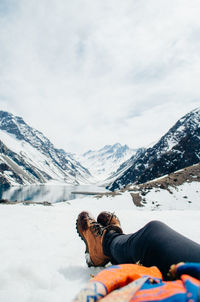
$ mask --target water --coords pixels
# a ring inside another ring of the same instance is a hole
[[[76,199],[77,198],[84,197],[87,195],[73,194],[71,192],[103,192],[107,191],[105,188],[92,185],[89,186],[87,185],[72,186],[68,185],[32,185],[30,186],[25,186],[6,188],[0,186],[0,199],[7,199],[10,201],[29,201],[40,202],[47,201],[53,203]]]

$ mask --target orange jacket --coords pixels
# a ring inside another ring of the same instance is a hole
[[[163,281],[162,276],[158,268],[154,267],[149,268],[134,264],[125,264],[108,267],[95,276],[82,291],[81,290],[73,302],[92,302],[100,300],[100,301],[105,302],[117,301],[124,302],[132,301],[136,302],[153,301],[168,301],[166,302],[185,301],[192,302],[199,301],[200,283],[198,279],[200,275],[200,264],[191,264],[187,263],[177,268],[177,272],[179,275],[180,279],[175,281]],[[196,278],[191,276],[192,272]]]

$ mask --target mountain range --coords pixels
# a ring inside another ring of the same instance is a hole
[[[81,155],[72,154],[62,149],[55,148],[48,138],[44,136],[41,132],[31,127],[20,117],[15,116],[8,112],[0,111],[0,183],[4,186],[47,183],[86,184],[95,183],[107,185],[107,189],[114,190],[123,188],[130,184],[141,184],[200,162],[200,107],[183,116],[156,144],[146,148],[132,149],[125,145],[118,143],[111,145],[107,145],[97,151],[91,150]]]
[[[90,172],[74,159],[69,157],[63,150],[56,149],[49,139],[45,137],[42,133],[26,124],[23,119],[5,111],[0,111],[0,183],[7,186],[18,184],[24,185],[27,184],[34,184],[52,182],[61,182],[71,184],[89,183],[91,176]]]
[[[137,149],[132,149],[130,148],[126,145],[122,145],[119,143],[117,143],[113,145],[106,145],[102,148],[96,151],[90,150],[87,152],[79,156],[74,157],[82,164],[82,165],[88,169],[95,179],[97,183],[99,181],[104,181],[117,171],[121,164],[127,160],[137,152]]]
[[[108,187],[108,189],[113,190],[125,187],[129,184],[134,183],[138,184],[143,183],[192,165],[196,164],[200,162],[200,108],[197,108],[186,115],[176,122],[176,123],[156,144],[149,148],[145,149],[139,154],[134,155],[126,162],[121,165],[115,175],[115,179]]]

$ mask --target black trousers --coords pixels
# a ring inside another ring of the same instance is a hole
[[[181,262],[200,262],[200,245],[178,233],[160,221],[151,221],[141,229],[135,233],[127,235],[115,233],[111,231],[106,234],[103,241],[103,247],[105,255],[110,256],[112,264],[134,263],[138,262],[143,265],[148,267],[153,266],[157,266],[160,270],[163,276],[164,280],[167,280],[167,274],[171,265]]]

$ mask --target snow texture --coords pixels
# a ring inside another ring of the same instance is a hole
[[[182,118],[153,146],[147,149],[145,149],[140,154],[132,157],[120,167],[115,175],[115,180],[107,187],[111,190],[122,188],[129,184],[136,182],[139,183],[144,183],[148,181],[176,171],[177,170],[199,163],[200,157],[200,107],[187,114]]]
[[[13,115],[7,112],[0,111],[0,164],[4,167],[0,169],[0,175],[2,178],[1,182],[7,184],[13,185],[26,184],[35,184],[51,182],[56,182],[72,184],[85,184],[90,182],[91,176],[88,170],[75,160],[71,158],[61,149],[56,149],[53,145],[42,133],[26,124],[22,118]]]
[[[107,145],[102,148],[99,150],[94,151],[90,150],[82,155],[75,157],[82,165],[88,169],[93,176],[95,178],[96,182],[104,181],[114,173],[115,173],[122,163],[126,161],[131,157],[137,152],[137,149],[132,149],[130,148],[126,145],[123,146],[119,143],[117,143],[113,145]]]
[[[78,237],[75,227],[76,218],[82,210],[87,210],[96,216],[103,210],[115,211],[115,213],[120,219],[124,232],[127,233],[135,232],[145,224],[154,219],[163,221],[179,232],[200,243],[200,230],[199,225],[200,217],[199,192],[199,183],[196,183],[193,188],[193,184],[185,184],[179,192],[173,198],[172,194],[163,191],[150,193],[146,197],[149,202],[146,208],[137,208],[133,203],[129,192],[126,192],[122,195],[114,197],[104,197],[99,199],[88,197],[71,201],[67,203],[62,203],[56,204],[51,207],[46,207],[38,205],[25,206],[21,205],[12,206],[8,205],[1,205],[0,216],[0,265],[1,269],[0,280],[0,301],[13,302],[66,302],[71,301],[80,289],[87,283],[90,278],[90,274],[95,274],[101,270],[101,268],[88,268],[85,263],[84,255],[85,247],[84,242]],[[157,211],[150,211],[151,206],[149,206],[152,200],[157,200],[161,205]],[[184,195],[188,196],[191,201],[194,197],[194,203],[190,204],[185,199],[178,199]],[[187,202],[187,207],[181,203]]]

